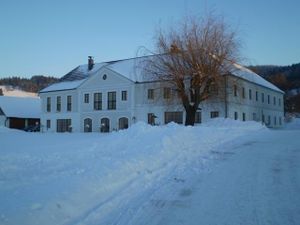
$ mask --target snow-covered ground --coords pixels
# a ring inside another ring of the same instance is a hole
[[[10,87],[12,86],[0,85],[0,89],[2,89],[3,93],[4,96],[21,97],[37,97],[37,93],[29,92],[24,91],[16,88]]]
[[[295,224],[300,220],[299,178],[300,143],[300,130],[270,130],[254,122],[242,122],[220,119],[216,119],[197,127],[185,127],[174,124],[158,127],[154,127],[139,123],[126,130],[107,134],[58,134],[28,133],[0,128],[0,224],[33,224],[73,225],[78,224],[92,225],[107,224]]]

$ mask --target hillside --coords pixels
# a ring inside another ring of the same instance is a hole
[[[5,78],[0,79],[0,86],[7,86],[8,89],[16,89],[22,91],[34,93],[36,93],[45,87],[46,87],[51,84],[56,82],[60,79],[54,77],[39,75],[35,76],[30,77],[32,78],[11,77]],[[1,96],[1,92],[0,90],[0,94]]]
[[[11,86],[4,85],[0,85],[0,95],[8,96],[19,97],[37,97],[37,93],[31,92],[27,92],[22,90],[15,87],[15,88]]]

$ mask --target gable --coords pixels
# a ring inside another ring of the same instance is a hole
[[[132,84],[133,82],[119,74],[107,68],[101,68],[100,70],[96,72],[93,76],[90,77],[84,82],[80,85],[79,89],[96,89],[100,87],[112,87],[128,85]]]

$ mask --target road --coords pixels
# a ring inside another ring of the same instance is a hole
[[[178,224],[193,225],[236,225],[240,224],[255,225],[300,225],[300,130],[272,130],[247,137],[212,152],[213,157],[208,170],[196,175],[192,173],[186,173],[186,177],[176,178],[171,178],[154,193],[131,214],[130,218],[125,215],[115,224],[129,224],[174,225]]]

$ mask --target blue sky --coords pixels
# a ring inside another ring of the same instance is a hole
[[[38,74],[49,75],[60,77],[78,65],[87,63],[87,55],[93,55],[97,62],[133,57],[137,55],[138,49],[142,46],[153,49],[153,39],[155,31],[159,26],[164,28],[178,21],[187,15],[202,15],[208,10],[212,9],[218,14],[223,14],[228,23],[238,30],[239,36],[243,43],[242,56],[246,58],[245,64],[269,64],[286,65],[300,62],[300,0],[294,0],[254,0],[250,1],[224,0],[123,0],[47,0],[0,0],[0,77],[15,76],[31,77]]]

